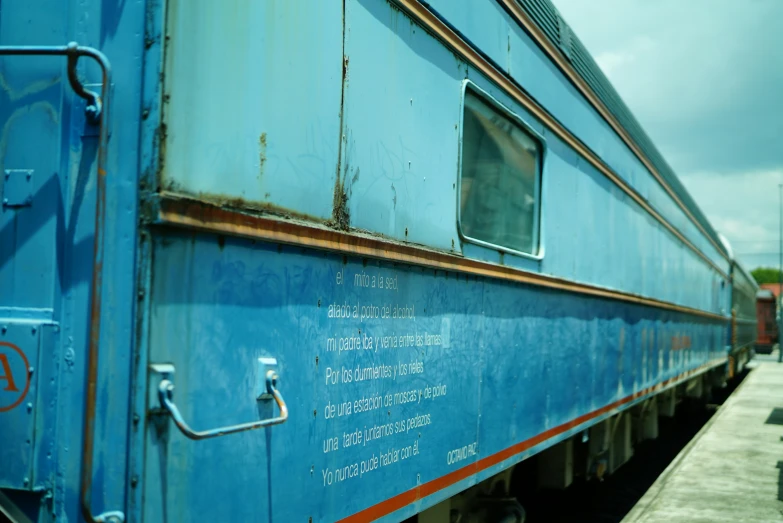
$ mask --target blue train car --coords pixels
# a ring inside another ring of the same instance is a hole
[[[277,0],[86,2],[30,0],[4,2],[0,14],[0,163],[3,171],[0,234],[0,510],[13,521],[399,521],[417,514],[421,522],[524,519],[509,480],[517,464],[536,454],[540,486],[565,487],[576,476],[609,474],[630,457],[634,442],[657,436],[657,416],[672,415],[680,398],[702,396],[725,379],[741,323],[752,313],[733,308],[742,274],[728,250],[553,6],[547,0],[347,0],[332,2]]]
[[[728,369],[730,377],[737,373],[742,371],[755,352],[755,346],[758,339],[758,314],[756,302],[756,297],[759,287],[755,280],[741,265],[738,261],[733,260],[731,269],[732,289],[732,314],[730,346]]]

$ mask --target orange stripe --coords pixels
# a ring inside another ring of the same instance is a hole
[[[637,392],[594,411],[578,417],[566,423],[547,430],[527,440],[521,442],[419,486],[392,497],[343,519],[338,523],[361,523],[375,520],[388,515],[413,503],[436,493],[476,474],[530,449],[535,446],[593,419],[653,392],[658,392],[681,381],[726,362],[725,358],[720,358],[655,385]]]
[[[162,193],[157,219],[160,224],[253,238],[268,241],[328,250],[341,253],[374,258],[510,281],[626,302],[689,314],[716,321],[726,322],[730,319],[714,313],[642,296],[526,271],[511,267],[472,259],[411,244],[405,244],[356,232],[348,233],[305,222],[297,222],[247,214],[171,193]]]

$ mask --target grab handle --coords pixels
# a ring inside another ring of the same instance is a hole
[[[174,387],[172,372],[161,373],[163,377],[158,386],[158,396],[161,407],[167,411],[178,428],[187,437],[194,440],[207,439],[271,426],[284,423],[288,418],[288,408],[280,392],[276,387],[278,376],[276,370],[270,369],[265,371],[265,393],[258,396],[258,400],[273,398],[279,407],[280,415],[274,418],[200,431],[193,430],[184,419],[173,399]]]

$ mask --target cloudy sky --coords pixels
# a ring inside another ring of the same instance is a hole
[[[716,228],[728,238],[741,261],[747,268],[778,265],[780,205],[778,184],[783,180],[783,0],[553,0],[559,11],[580,38]]]

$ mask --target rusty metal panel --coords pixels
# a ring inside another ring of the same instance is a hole
[[[168,3],[161,140],[162,170],[160,185],[164,190],[185,193],[235,208],[266,209],[327,219],[332,216],[333,194],[339,152],[343,59],[342,10],[332,2],[291,2],[287,0],[252,2],[233,0],[226,2],[197,2],[174,0]]]
[[[467,66],[430,34],[388,2],[346,1],[346,75],[344,110],[345,140],[341,166],[341,192],[345,195],[351,227],[373,231],[391,238],[459,252],[461,248],[455,220],[457,196],[456,172],[459,147],[459,126],[461,111],[462,81],[467,72]]]

